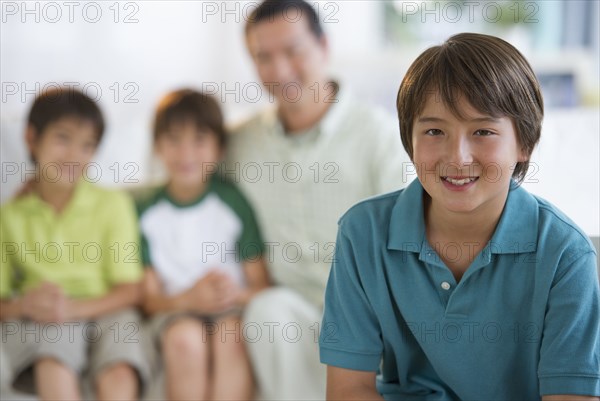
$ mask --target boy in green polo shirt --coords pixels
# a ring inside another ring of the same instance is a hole
[[[488,401],[529,400],[600,400],[600,299],[595,250],[585,233],[553,205],[519,187],[527,172],[530,156],[540,137],[543,108],[541,91],[533,70],[521,53],[510,44],[493,36],[463,33],[425,51],[410,67],[398,91],[398,110],[402,143],[415,165],[418,178],[405,189],[363,201],[353,207],[340,219],[336,252],[328,284],[320,343],[321,361],[328,365],[327,398],[331,400],[484,400]]]
[[[6,394],[16,379],[29,368],[33,368],[36,391],[41,399],[81,399],[79,377],[85,368],[91,379],[98,399],[137,399],[140,391],[140,381],[147,377],[147,369],[139,338],[138,316],[133,307],[140,302],[142,271],[138,253],[137,226],[134,205],[124,194],[99,188],[84,180],[85,170],[94,155],[103,134],[104,124],[101,112],[93,100],[76,90],[60,88],[43,93],[37,97],[29,113],[26,140],[36,171],[35,178],[28,183],[28,192],[2,206],[1,232],[2,256],[0,267],[0,319],[2,323],[2,347],[3,367],[1,374],[2,392]]]

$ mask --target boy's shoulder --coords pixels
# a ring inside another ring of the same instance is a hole
[[[388,225],[391,217],[392,211],[399,197],[406,189],[401,189],[392,192],[374,196],[363,200],[350,207],[338,220],[338,224],[341,229],[357,229],[363,231],[368,229],[372,229],[376,230]]]
[[[530,194],[536,201],[538,206],[539,220],[539,234],[544,236],[544,244],[548,246],[564,248],[574,254],[580,254],[583,252],[590,252],[597,253],[595,248],[588,235],[570,218],[556,206],[542,197],[536,195]]]
[[[244,211],[252,209],[249,202],[245,196],[235,183],[219,174],[216,174],[211,180],[211,192],[215,193],[222,200],[237,212]]]
[[[71,210],[83,211],[89,216],[93,216],[98,221],[111,221],[110,217],[116,214],[122,216],[133,211],[133,202],[129,195],[123,191],[118,189],[106,188],[84,181],[78,184],[67,208]],[[23,195],[14,197],[5,203],[0,207],[0,214],[3,225],[17,227],[22,226],[25,221],[30,221],[37,218],[45,210],[49,209],[49,206],[42,201],[39,196],[33,193]]]
[[[134,201],[137,212],[139,216],[140,216],[151,208],[156,204],[162,199],[165,198],[165,185],[152,185],[133,189],[130,193]]]
[[[202,197],[204,199],[208,196],[213,195],[217,196],[220,200],[239,214],[251,209],[250,204],[235,183],[216,172],[210,180],[210,185],[207,191]],[[161,185],[150,188],[146,188],[143,192],[139,192],[134,196],[136,208],[139,216],[141,216],[155,206],[163,201],[169,202],[168,197],[166,194],[165,185]]]

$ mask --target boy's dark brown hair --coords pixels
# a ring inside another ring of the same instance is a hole
[[[155,142],[175,125],[193,123],[199,131],[210,130],[217,136],[221,148],[225,146],[227,138],[222,111],[218,103],[212,96],[190,89],[182,89],[170,93],[163,97],[159,104],[155,114],[153,133]]]
[[[478,111],[496,117],[506,116],[512,119],[516,128],[517,140],[521,148],[529,157],[540,138],[543,115],[543,101],[539,83],[530,65],[521,53],[508,42],[493,36],[471,33],[462,33],[451,37],[443,45],[430,48],[421,54],[409,68],[401,84],[397,98],[397,106],[402,143],[409,156],[413,159],[412,136],[413,123],[423,110],[427,97],[434,94],[459,118],[464,118],[456,101],[460,96],[466,96],[466,100]],[[525,178],[529,165],[529,160],[516,164],[513,177],[519,184]]]
[[[68,87],[58,87],[46,90],[37,96],[29,112],[28,119],[28,124],[34,128],[36,137],[40,137],[49,124],[64,118],[70,117],[79,119],[89,121],[93,124],[97,135],[97,141],[100,142],[104,133],[105,125],[101,110],[93,99],[76,89]]]

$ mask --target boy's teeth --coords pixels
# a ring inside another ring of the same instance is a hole
[[[461,186],[471,182],[475,180],[475,178],[466,178],[457,180],[449,177],[445,177],[445,180],[455,185]]]

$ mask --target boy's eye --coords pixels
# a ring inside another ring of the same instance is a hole
[[[168,132],[164,137],[168,142],[173,143],[178,143],[180,140],[180,136],[174,134],[170,132]]]
[[[488,130],[482,130],[484,129],[475,131],[474,135],[479,136],[489,136],[494,134],[494,133]]]
[[[68,140],[68,136],[67,134],[63,132],[59,132],[58,134],[57,132],[56,138],[60,141],[64,141]]]
[[[442,131],[438,129],[430,129],[426,131],[425,134],[429,136],[438,136],[442,134]]]

